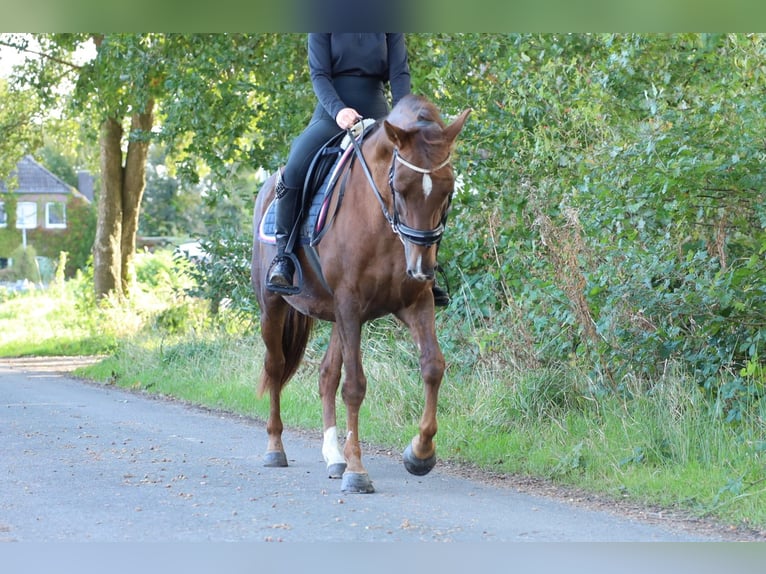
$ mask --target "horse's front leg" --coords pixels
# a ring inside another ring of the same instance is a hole
[[[419,427],[419,433],[412,440],[403,453],[404,467],[412,474],[420,476],[430,473],[436,462],[434,437],[437,432],[437,409],[438,395],[445,368],[445,361],[436,337],[433,304],[415,308],[410,308],[399,313],[399,317],[409,326],[411,334],[420,352],[420,370],[424,382],[425,404]]]
[[[361,355],[361,322],[357,311],[342,303],[336,310],[336,326],[341,344],[342,360],[345,371],[345,376],[341,393],[347,412],[347,435],[344,447],[344,455],[347,466],[342,478],[341,491],[351,493],[373,493],[374,489],[368,474],[362,462],[361,449],[359,438],[359,412],[366,393],[367,380],[363,371]]]
[[[340,451],[338,439],[336,413],[336,397],[341,375],[342,360],[341,343],[337,328],[333,325],[330,342],[320,367],[320,374],[319,391],[322,403],[323,423],[323,439],[322,452],[327,468],[329,478],[341,478],[347,466],[344,456]]]

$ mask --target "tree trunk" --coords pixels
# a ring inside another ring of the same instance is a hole
[[[150,98],[143,113],[133,114],[123,180],[121,250],[122,292],[127,295],[134,280],[133,259],[136,249],[136,240],[140,211],[140,207],[145,187],[146,162],[148,153],[149,141],[153,120],[153,108],[154,102]]]
[[[119,121],[114,118],[109,118],[101,124],[100,144],[101,192],[99,196],[96,236],[94,244],[94,288],[97,299],[101,299],[112,292],[122,296],[121,275],[122,201],[123,176],[121,143],[123,130]]]
[[[153,101],[149,100],[144,111],[133,115],[124,167],[122,161],[122,142],[123,130],[119,121],[112,117],[102,123],[100,142],[102,191],[99,200],[97,230],[94,248],[94,289],[98,300],[111,293],[121,297],[128,295],[133,278],[132,267],[141,203],[145,186],[145,170],[149,144],[149,137],[153,121]]]

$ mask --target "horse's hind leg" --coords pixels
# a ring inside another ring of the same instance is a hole
[[[267,450],[264,456],[264,467],[284,467],[288,466],[287,460],[282,440],[283,425],[281,417],[280,401],[283,375],[285,367],[285,357],[282,345],[282,336],[286,313],[286,305],[282,303],[272,307],[269,311],[263,310],[261,317],[261,334],[266,348],[259,390],[259,396],[268,390],[270,399],[270,409],[266,427],[268,438]]]
[[[282,441],[283,424],[281,420],[280,411],[280,390],[270,387],[270,413],[267,423],[268,443],[267,450],[264,456],[264,466],[269,467],[287,467],[288,464]]]
[[[320,375],[319,390],[322,403],[323,421],[323,439],[322,454],[327,466],[329,478],[341,478],[347,466],[343,455],[340,450],[338,440],[336,412],[336,397],[341,374],[342,356],[339,333],[333,324],[330,343],[320,367]]]

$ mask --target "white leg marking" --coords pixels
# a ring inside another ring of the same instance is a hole
[[[345,463],[345,459],[340,450],[338,441],[337,428],[334,426],[327,429],[324,433],[322,452],[324,460],[328,466],[334,464],[341,463]]]

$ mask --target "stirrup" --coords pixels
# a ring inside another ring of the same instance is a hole
[[[266,288],[270,291],[285,295],[292,295],[300,293],[302,289],[302,275],[301,268],[296,256],[291,253],[285,253],[274,258],[267,271],[267,277]],[[294,271],[293,274],[298,273],[298,278],[297,285],[285,285],[273,283],[269,279],[275,266],[286,260],[292,262]]]

